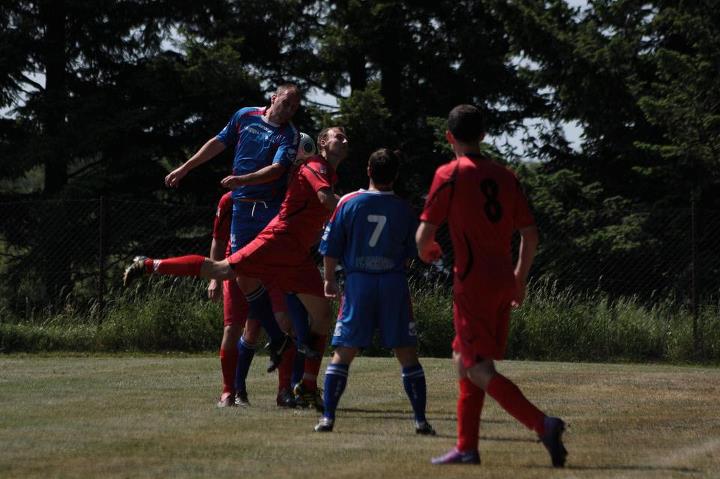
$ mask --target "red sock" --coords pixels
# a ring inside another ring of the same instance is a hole
[[[311,333],[310,337],[309,346],[311,349],[318,353],[318,356],[314,358],[306,358],[303,380],[303,384],[308,390],[312,391],[317,389],[317,378],[320,369],[322,358],[325,351],[327,340],[327,335],[319,335],[315,333]]]
[[[489,382],[486,391],[490,396],[498,402],[503,409],[528,428],[535,431],[540,435],[544,435],[544,420],[545,414],[528,401],[516,385],[501,374],[496,373]]]
[[[223,394],[230,393],[234,393],[235,376],[236,366],[237,366],[238,352],[237,347],[234,346],[229,349],[220,348],[220,359],[223,382],[223,388],[222,390]]]
[[[281,362],[278,368],[278,392],[280,392],[284,389],[289,391],[290,385],[296,349],[294,346],[287,349],[283,354]]]
[[[457,449],[463,452],[469,452],[478,450],[479,431],[480,419],[485,395],[484,391],[473,383],[467,378],[462,378],[459,382],[459,394],[457,404],[457,428],[458,434]]]
[[[202,265],[206,257],[198,255],[189,255],[187,256],[176,257],[158,260],[146,259],[145,264],[146,272],[158,274],[180,276],[199,276]]]

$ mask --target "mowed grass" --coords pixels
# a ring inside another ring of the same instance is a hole
[[[498,365],[540,408],[563,417],[570,424],[565,440],[570,453],[566,470],[553,470],[543,447],[492,400],[487,398],[481,429],[482,466],[431,467],[428,459],[454,446],[456,385],[449,359],[423,359],[429,389],[428,418],[440,434],[433,438],[415,436],[409,406],[403,390],[397,363],[391,358],[359,358],[351,368],[349,384],[338,411],[335,432],[326,435],[312,432],[318,414],[308,410],[282,410],[275,407],[275,376],[261,372],[266,358],[256,359],[249,381],[252,408],[215,408],[220,379],[218,359],[209,354],[193,356],[44,356],[24,355],[0,357],[0,477],[151,477],[334,478],[357,477],[418,478],[470,477],[499,478],[564,477],[573,478],[720,477],[720,369],[655,365],[621,365],[506,361]]]

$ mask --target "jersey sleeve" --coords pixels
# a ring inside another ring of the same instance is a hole
[[[273,158],[273,164],[280,164],[288,168],[292,166],[296,158],[299,145],[300,136],[298,130],[292,126],[288,126],[280,136],[278,147]]]
[[[222,196],[218,204],[213,226],[213,232],[212,237],[217,240],[224,241],[229,241],[230,235],[230,229],[232,214],[232,192],[228,192]]]
[[[323,189],[332,189],[331,173],[328,171],[328,167],[319,161],[310,161],[303,165],[301,174],[310,185],[315,192],[317,192]]]
[[[347,239],[343,220],[345,213],[345,203],[335,210],[332,217],[328,222],[324,230],[319,248],[320,255],[336,258],[341,258],[344,252]]]
[[[231,118],[228,123],[216,137],[219,140],[227,147],[230,146],[234,146],[237,142],[239,129],[242,118],[251,108],[242,108],[235,113]]]
[[[535,221],[529,206],[527,198],[520,182],[515,178],[516,191],[514,208],[513,213],[514,229],[519,229],[534,225]]]
[[[454,176],[447,167],[447,165],[443,165],[436,170],[425,204],[424,209],[419,220],[438,226],[447,220],[449,213],[452,194],[455,187],[455,180]]]

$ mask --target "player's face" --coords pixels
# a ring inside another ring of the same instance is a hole
[[[328,154],[331,154],[337,157],[344,158],[348,155],[349,143],[347,136],[341,130],[334,128],[329,131],[325,145],[325,149]]]
[[[271,98],[271,107],[274,120],[280,123],[284,123],[290,120],[294,115],[298,109],[300,104],[300,95],[295,89],[287,89],[276,95]]]

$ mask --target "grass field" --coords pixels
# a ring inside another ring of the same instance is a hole
[[[0,477],[191,477],[334,478],[357,477],[417,478],[471,477],[497,478],[564,477],[571,478],[720,477],[720,369],[655,365],[625,365],[523,362],[501,362],[499,369],[517,382],[529,398],[550,413],[562,416],[570,425],[565,438],[570,454],[566,470],[552,470],[546,452],[533,436],[488,399],[481,428],[481,466],[431,466],[428,459],[449,449],[455,440],[455,385],[449,360],[424,359],[429,391],[428,418],[440,434],[434,438],[415,436],[397,364],[388,358],[359,358],[352,367],[349,383],[339,409],[334,433],[322,435],[312,432],[318,414],[307,410],[278,410],[274,405],[274,377],[260,372],[265,358],[256,361],[249,381],[251,408],[216,409],[215,403],[219,388],[218,359],[209,355],[102,356],[0,356]]]

